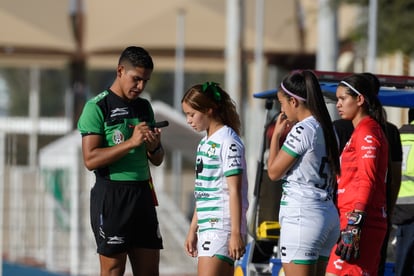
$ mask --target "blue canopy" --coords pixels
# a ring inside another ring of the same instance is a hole
[[[389,87],[381,87],[378,95],[382,105],[387,106],[393,107],[414,108],[414,89],[401,89]],[[336,90],[337,86],[337,83],[320,82],[322,91],[326,94],[331,97],[335,97]],[[253,96],[257,98],[267,99],[276,97],[277,89],[273,89],[255,93]]]

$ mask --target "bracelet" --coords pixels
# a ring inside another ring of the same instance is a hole
[[[150,151],[147,152],[152,155],[153,155],[157,153],[162,150],[162,146],[160,142],[159,144],[154,150]]]

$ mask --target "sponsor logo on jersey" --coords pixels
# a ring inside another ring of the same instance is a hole
[[[230,167],[233,167],[240,166],[240,163],[241,155],[229,155],[227,156],[227,160],[229,160],[234,159],[231,164]],[[238,151],[237,145],[234,143],[229,146],[229,151],[234,152],[232,153],[237,153]]]
[[[376,155],[371,153],[367,153],[363,155],[362,158],[363,159],[375,159],[376,157]]]
[[[376,152],[377,148],[375,146],[369,145],[367,146],[361,146],[361,150],[367,152],[361,157],[364,159],[375,159],[376,157]],[[365,137],[365,139],[368,143],[373,143],[371,139],[370,142],[368,142],[366,139],[368,137],[373,137],[369,135]]]
[[[297,148],[294,145],[295,141],[299,142],[300,144],[301,140],[300,138],[299,138],[302,133],[302,130],[305,129],[301,126],[296,126],[295,129],[295,131],[291,131],[288,136],[286,140],[287,145],[291,147],[292,149]]]
[[[368,135],[364,137],[364,140],[368,143],[372,143],[373,142],[372,139],[372,135]]]
[[[230,165],[228,166],[231,167],[241,167],[241,163],[239,161],[241,160],[237,159],[234,159]]]
[[[375,151],[377,148],[374,146],[370,146],[372,145],[368,146],[361,146],[361,150],[370,151]]]
[[[237,151],[237,148],[236,143],[235,145],[234,143],[230,145],[229,150],[235,152]]]
[[[228,161],[229,160],[232,159],[241,159],[241,155],[231,155],[227,156]]]
[[[211,241],[212,240],[219,240],[219,237],[217,233],[213,232],[205,232],[207,233],[203,234],[206,238],[206,239]]]
[[[241,161],[240,161],[242,157],[239,155],[229,155],[228,157],[227,155],[227,160],[232,162],[231,163],[229,166],[230,167],[241,167]]]
[[[295,129],[296,133],[300,135],[302,132],[303,129],[304,131],[304,127],[302,126],[295,126]]]
[[[339,270],[342,270],[342,265],[344,262],[344,260],[342,260],[339,258],[335,260],[334,263],[335,268]]]
[[[128,107],[123,107],[121,108],[116,108],[112,110],[111,109],[111,114],[110,116],[111,118],[119,116],[126,115],[128,114]]]
[[[198,157],[196,161],[196,166],[195,170],[196,172],[196,178],[198,178],[199,172],[200,174],[203,170],[203,161],[201,157]]]
[[[205,192],[194,192],[195,198],[197,199],[204,198],[208,198],[210,196],[209,193]]]

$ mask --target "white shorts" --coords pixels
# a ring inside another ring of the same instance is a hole
[[[279,245],[280,249],[281,259],[283,263],[311,264],[315,263],[320,259],[328,260],[332,248],[336,243],[339,237],[340,231],[339,215],[335,206],[332,201],[324,201],[317,205],[297,206],[281,206],[279,216],[279,222],[281,226],[281,233]]]
[[[198,257],[207,256],[211,257],[213,256],[217,256],[222,259],[229,259],[229,261],[233,260],[229,254],[229,248],[230,232],[221,230],[206,230],[208,231],[198,232]]]

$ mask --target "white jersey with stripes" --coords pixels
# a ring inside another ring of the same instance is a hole
[[[246,233],[246,213],[248,206],[248,200],[247,196],[248,188],[244,145],[241,139],[231,127],[224,126],[209,137],[205,136],[200,142],[197,148],[196,161],[196,172],[195,189],[194,193],[196,201],[196,209],[198,221],[198,231],[200,232],[213,229],[230,231],[231,227],[229,198],[229,192],[226,177],[234,175],[242,174],[242,204],[241,233]]]
[[[281,148],[290,155],[298,159],[285,176],[285,182],[283,185],[283,193],[281,205],[302,205],[308,203],[332,199],[332,186],[333,176],[328,161],[327,157],[325,141],[322,128],[318,121],[312,115],[294,125],[288,134]]]

